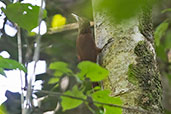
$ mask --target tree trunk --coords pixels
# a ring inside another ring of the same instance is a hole
[[[104,89],[110,89],[112,93],[111,92],[111,96],[119,96],[122,100],[124,106],[140,109],[146,110],[152,112],[164,113],[161,105],[162,93],[161,87],[160,74],[158,68],[157,69],[156,55],[153,43],[153,37],[151,16],[149,8],[144,8],[149,11],[147,12],[142,11],[141,14],[137,14],[137,16],[131,18],[120,23],[111,22],[110,20],[112,20],[110,16],[106,15],[107,10],[99,11],[95,10],[94,6],[98,0],[93,0],[94,19],[95,37],[97,46],[101,48],[105,45],[105,47],[102,51],[102,53],[100,56],[100,65],[104,67],[110,71],[109,77],[103,83]],[[143,113],[137,111],[123,110],[123,114],[136,114]]]

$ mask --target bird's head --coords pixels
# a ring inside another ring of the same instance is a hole
[[[71,15],[75,18],[79,25],[79,32],[89,32],[90,28],[90,24],[89,20],[83,17],[79,17],[79,16],[73,13]]]

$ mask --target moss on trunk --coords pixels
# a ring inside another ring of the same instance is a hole
[[[161,103],[161,81],[159,80],[160,76],[159,71],[156,66],[156,62],[154,58],[154,55],[150,49],[148,42],[144,41],[140,41],[137,45],[134,50],[134,52],[137,56],[136,61],[138,62],[135,64],[131,64],[129,65],[128,76],[129,77],[128,79],[131,83],[139,85],[143,92],[139,95],[138,101],[137,101],[140,106],[145,109],[151,111],[162,110],[161,104],[158,103]],[[158,107],[159,106],[161,107]]]

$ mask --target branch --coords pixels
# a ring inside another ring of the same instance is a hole
[[[21,34],[21,30],[19,26],[18,27],[16,23],[17,28],[18,32],[17,31],[17,36],[18,50],[18,59],[19,63],[23,64],[22,63],[22,47]],[[25,110],[24,109],[24,95],[22,87],[23,87],[23,80],[22,75],[20,70],[20,74],[21,88],[21,102],[22,114],[24,114]]]
[[[20,27],[17,26],[18,32],[17,31],[17,35],[18,49],[18,59],[19,63],[23,64],[22,63],[22,47],[21,36],[21,32]]]
[[[23,64],[22,63],[22,44],[21,35],[21,31],[20,27],[16,24],[15,24],[17,28],[18,32],[17,33],[17,38],[18,52],[18,59],[19,63]],[[23,86],[23,80],[22,75],[20,70],[20,74],[21,88],[21,106],[22,114],[24,114],[25,111],[24,106],[24,92],[22,88]],[[19,0],[16,1],[19,2]]]
[[[139,112],[147,114],[157,114],[160,112],[158,111],[154,112],[150,111],[151,112],[144,110],[140,109],[131,107],[127,107],[114,104],[105,103],[97,101],[93,101],[93,103],[103,105],[114,107],[121,108],[126,110],[131,111]],[[68,95],[62,94],[64,93],[56,92],[52,92],[44,90],[33,90],[39,92],[46,94],[48,94],[50,96],[57,96],[55,97],[60,96],[61,96],[70,98],[79,100],[90,103],[90,101],[86,99],[81,98]]]
[[[38,34],[36,38],[36,42],[37,46],[36,45],[34,53],[33,58],[34,63],[35,61],[34,65],[34,69],[29,81],[27,90],[26,101],[26,105],[29,106],[25,108],[27,108],[27,113],[28,111],[30,108],[31,105],[32,107],[32,98],[31,100],[32,94],[32,83],[35,76],[35,74],[36,64],[39,59],[40,49],[41,36],[40,33],[40,23],[42,19],[43,11],[42,7],[43,5],[43,1],[45,0],[41,0],[41,4],[39,12],[39,16],[38,20],[39,28]]]
[[[78,23],[73,23],[65,25],[63,27],[51,28],[49,30],[47,34],[51,34],[58,33],[62,32],[67,31],[78,29]],[[94,25],[94,22],[90,22],[91,27],[95,26]]]

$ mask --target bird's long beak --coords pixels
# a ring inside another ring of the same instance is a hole
[[[81,19],[79,19],[80,17],[79,16],[73,13],[70,14],[78,21]]]

